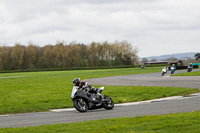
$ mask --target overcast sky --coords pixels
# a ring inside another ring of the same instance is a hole
[[[141,57],[154,56],[166,54],[190,52],[200,52],[200,0],[0,0],[0,46],[7,45],[12,46],[16,43],[20,43],[23,45],[27,45],[29,41],[40,46],[42,46],[49,44],[55,44],[59,41],[64,41],[67,43],[74,42],[88,44],[94,41],[99,42],[107,41],[110,42],[126,40],[139,49],[139,56]]]

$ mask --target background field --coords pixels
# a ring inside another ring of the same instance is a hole
[[[74,78],[79,77],[82,79],[120,75],[136,74],[143,73],[160,72],[161,67],[156,67],[154,68],[148,68],[144,69],[136,68],[107,69],[91,70],[85,70],[63,71],[39,72],[10,73],[4,74],[0,74],[0,110],[0,114],[15,113],[33,112],[40,111],[46,111],[50,109],[74,107],[70,97],[71,93],[71,90],[73,86],[72,81]],[[131,86],[127,87],[121,86],[105,86],[105,91],[102,93],[108,95],[112,97],[115,103],[119,103],[126,102],[146,100],[151,99],[169,96],[176,95],[183,95],[191,93],[199,92],[199,90],[197,89],[177,88],[179,87],[172,88],[168,87],[151,87]]]

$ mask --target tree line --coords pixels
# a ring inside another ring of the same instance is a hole
[[[66,44],[63,42],[59,42],[54,45],[48,45],[41,47],[30,43],[26,46],[17,43],[13,46],[0,46],[0,70],[10,70],[31,69],[55,68],[79,67],[84,67],[105,66],[109,66],[130,65],[134,65],[138,59],[137,55],[138,51],[137,47],[133,47],[132,44],[126,41],[116,41],[110,43],[106,41],[104,42],[93,42],[88,45],[73,42]]]

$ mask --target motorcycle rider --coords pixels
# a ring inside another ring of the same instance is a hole
[[[174,73],[176,69],[175,63],[174,65],[173,63],[170,69],[171,70],[171,74],[175,74]]]
[[[163,70],[164,70],[168,71],[168,67],[167,66],[162,69]]]
[[[163,68],[161,74],[163,77],[165,73],[166,74],[168,70],[168,67],[167,66]]]
[[[193,66],[191,62],[188,67],[193,68]]]
[[[193,68],[193,66],[191,62],[188,66],[188,72],[191,72]]]
[[[90,93],[94,93],[97,94],[97,89],[93,87],[86,82],[80,80],[80,78],[75,78],[73,81],[74,86],[78,86],[80,91],[82,89],[88,88]]]

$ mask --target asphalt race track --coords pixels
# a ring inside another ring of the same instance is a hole
[[[180,87],[195,88],[199,88],[200,90],[200,76],[180,76],[182,77],[172,76],[170,78],[170,70],[166,75],[162,76],[161,77],[161,72],[155,73],[140,74],[132,75],[116,76],[99,78],[89,79],[85,80],[91,84],[100,85],[121,86],[165,86]],[[187,71],[185,70],[178,70],[180,71],[175,71],[175,74],[179,73],[183,73]],[[200,71],[200,69],[195,69],[192,71]]]
[[[44,125],[49,124],[78,122],[82,121],[102,119],[110,118],[127,117],[131,117],[147,115],[156,115],[173,113],[184,112],[188,112],[200,110],[200,94],[196,94],[186,97],[174,97],[167,99],[159,99],[145,102],[141,102],[128,104],[120,104],[116,105],[114,109],[109,111],[104,109],[93,110],[86,113],[80,113],[74,109],[53,110],[48,112],[30,113],[20,114],[0,115],[0,128],[9,127],[22,127]],[[103,78],[87,79],[88,82],[93,85],[98,85],[133,86],[139,85],[144,86],[175,86],[193,88],[200,88],[200,76],[194,77],[169,77],[170,73],[169,73],[162,77],[160,73],[142,74],[121,76],[107,77]],[[183,70],[174,72],[177,73],[186,72],[186,70]],[[200,69],[197,69],[193,71],[200,71]]]

